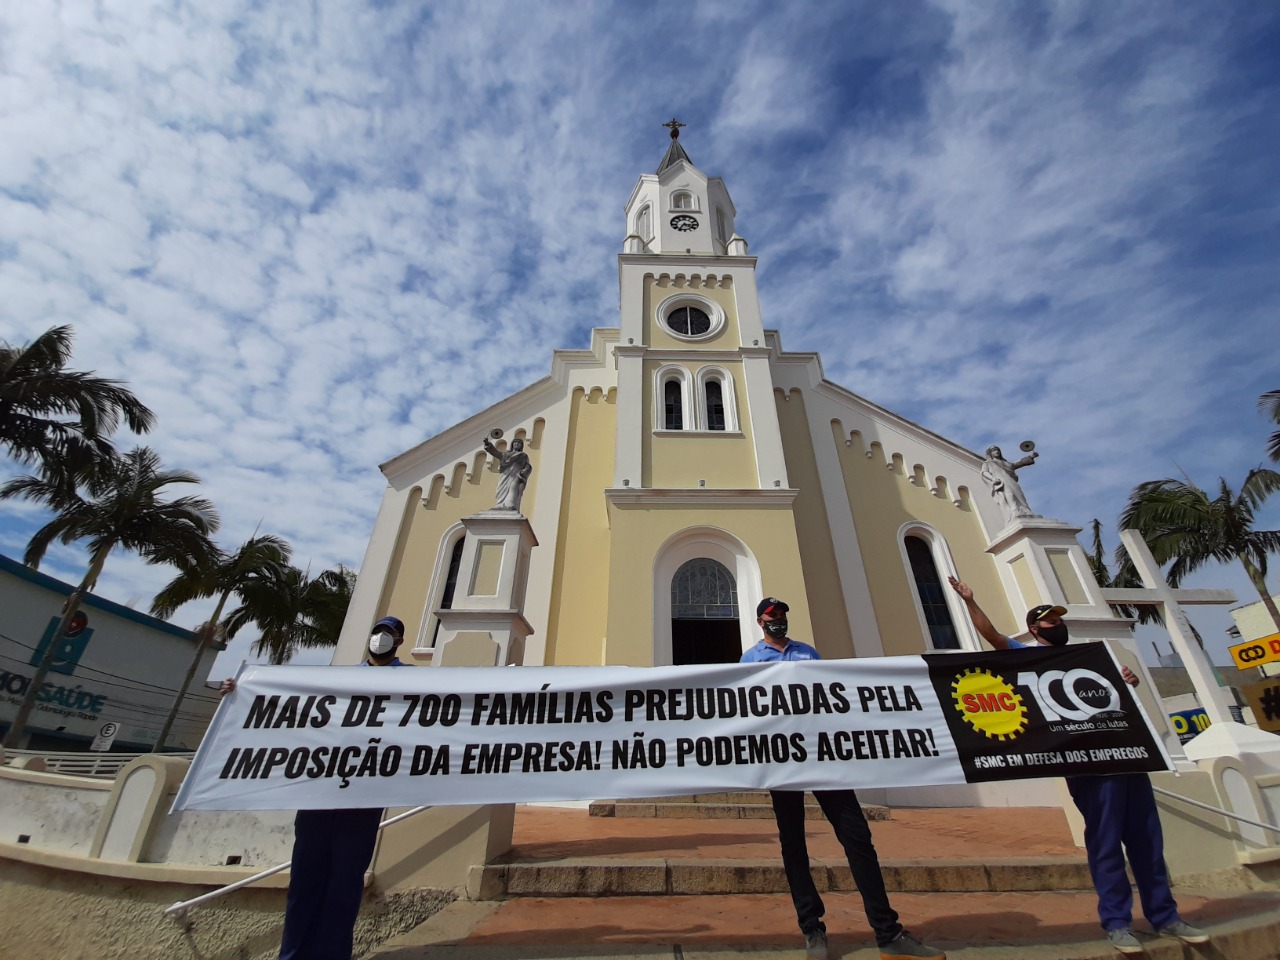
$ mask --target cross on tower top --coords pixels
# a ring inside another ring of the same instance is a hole
[[[687,125],[680,122],[673,117],[671,121],[662,124],[662,126],[670,128],[670,136],[673,141],[679,138],[679,129]]]

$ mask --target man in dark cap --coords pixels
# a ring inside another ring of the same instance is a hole
[[[1126,852],[1139,892],[1144,915],[1158,935],[1191,943],[1206,943],[1210,935],[1181,919],[1171,890],[1163,852],[1163,834],[1150,781],[1146,772],[1066,777],[1067,787],[1085,822],[1085,844],[1091,876],[1098,896],[1098,914],[1108,942],[1123,954],[1143,954],[1145,949],[1132,931],[1132,888],[1125,870]],[[1061,618],[1069,612],[1062,606],[1041,603],[1027,612],[1026,623],[1032,641],[1020,641],[999,632],[976,602],[971,587],[951,576],[948,582],[964,601],[976,630],[995,648],[1003,650],[1066,645],[1070,631]],[[1128,667],[1121,667],[1124,681],[1136,688],[1139,679]]]
[[[843,847],[869,923],[874,932],[882,960],[945,960],[945,953],[918,940],[904,930],[890,904],[870,829],[854,790],[825,790],[812,792]],[[828,954],[827,932],[821,918],[826,910],[812,878],[806,839],[803,791],[770,790],[786,876],[809,960],[826,960]],[[763,638],[741,656],[741,663],[759,663],[823,659],[814,647],[787,637],[789,605],[771,596],[757,604],[757,622],[763,631]]]
[[[350,960],[353,950],[355,925],[364,891],[364,875],[372,859],[383,809],[298,810],[295,819],[295,836],[279,960]],[[367,641],[363,666],[406,666],[395,654],[405,638],[402,620],[388,615],[375,623]],[[224,680],[220,692],[225,695],[235,689],[234,679]]]

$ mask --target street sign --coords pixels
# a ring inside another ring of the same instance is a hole
[[[1201,708],[1196,708],[1169,714],[1172,728],[1177,735],[1181,744],[1187,743],[1210,725],[1210,719],[1207,713]]]
[[[1280,661],[1280,632],[1268,636],[1238,644],[1229,648],[1229,652],[1237,666],[1241,669],[1247,669],[1251,667],[1258,667],[1271,662]]]
[[[1243,687],[1241,691],[1253,712],[1259,729],[1267,732],[1280,733],[1280,677],[1275,677]]]
[[[90,747],[90,751],[109,751],[113,741],[118,732],[119,728],[116,722],[109,721],[102,724]]]

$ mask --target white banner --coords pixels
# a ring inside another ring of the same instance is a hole
[[[381,807],[645,797],[740,789],[827,789],[958,783],[981,779],[1058,775],[1064,760],[1060,752],[1023,753],[1005,742],[1026,732],[1033,704],[1050,686],[1028,671],[1043,652],[645,668],[609,667],[478,668],[246,667],[218,712],[174,803],[175,809],[275,809]],[[1168,760],[1141,721],[1131,725],[1142,746],[1125,747],[1135,769],[1164,769]],[[1016,655],[1019,683],[1030,683],[1035,695],[1022,696],[996,673],[971,666]],[[1118,716],[1118,678],[1078,668],[1104,686],[1099,715]],[[1118,743],[1116,728],[1129,722],[1111,719],[1107,744]],[[949,684],[962,683],[966,693],[946,699]],[[1002,771],[1007,754],[1016,754],[1016,770]],[[956,745],[976,729],[974,748]],[[1085,750],[1076,765],[1094,773]],[[985,694],[984,677],[1004,686]],[[1114,664],[1104,648],[1100,663]]]

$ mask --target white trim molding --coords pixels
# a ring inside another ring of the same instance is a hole
[[[440,608],[442,600],[453,550],[465,536],[466,530],[464,525],[459,521],[448,528],[440,540],[417,636],[410,652],[414,657],[429,657],[434,651],[433,641],[435,633],[435,626],[439,619],[434,612]]]
[[[682,406],[680,431],[696,430],[696,409],[692,376],[687,368],[679,364],[665,364],[656,371],[654,379],[654,397],[653,428],[654,432],[668,431],[675,432],[676,428],[668,428],[666,424],[665,398],[667,383],[674,381],[680,384]]]
[[[695,526],[671,536],[656,552],[653,569],[654,633],[653,664],[657,666],[671,665],[673,660],[671,621],[671,581],[682,565],[690,560],[705,558],[715,560],[725,566],[734,576],[737,595],[741,644],[743,652],[756,642],[756,626],[752,598],[763,596],[759,564],[749,548],[735,536],[719,528]]]
[[[678,339],[692,342],[708,340],[716,336],[725,328],[726,314],[723,308],[710,298],[686,290],[682,290],[659,302],[656,309],[656,317],[665,332]],[[668,322],[668,318],[672,312],[683,307],[692,307],[705,313],[710,320],[709,330],[699,334],[684,334],[673,329]]]
[[[734,433],[740,431],[736,407],[736,392],[734,379],[728,370],[719,366],[709,365],[701,368],[697,375],[697,392],[699,400],[699,424],[698,429],[710,431],[706,389],[708,382],[719,382],[725,419],[724,432]]]
[[[930,524],[917,520],[909,520],[899,528],[896,537],[898,547],[926,647],[926,652],[950,652],[933,646],[931,633],[923,611],[923,606],[905,543],[906,536],[914,536],[926,543],[929,548],[936,569],[945,588],[943,594],[960,646],[959,650],[977,652],[983,649],[967,610],[958,596],[945,582],[948,576],[958,577],[948,544],[942,534]]]

